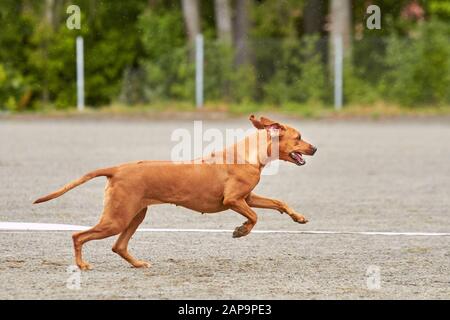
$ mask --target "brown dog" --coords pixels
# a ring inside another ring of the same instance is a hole
[[[98,224],[91,229],[73,234],[76,264],[84,271],[92,267],[82,259],[82,245],[89,241],[120,234],[112,250],[135,267],[148,267],[149,263],[135,259],[127,250],[129,240],[144,219],[149,205],[168,203],[182,206],[203,213],[212,213],[231,209],[247,218],[248,220],[234,230],[233,237],[241,237],[249,234],[257,221],[257,215],[252,208],[265,208],[277,210],[281,213],[287,213],[294,221],[302,224],[307,222],[306,218],[289,207],[283,202],[259,196],[251,192],[259,182],[262,169],[271,160],[270,155],[274,154],[275,138],[278,145],[278,158],[299,165],[306,164],[301,155],[313,155],[318,149],[301,139],[300,133],[295,129],[263,117],[258,120],[253,115],[249,118],[257,129],[256,133],[230,147],[206,157],[185,163],[177,163],[169,161],[141,161],[93,171],[66,185],[59,190],[36,200],[34,203],[44,202],[55,198],[95,177],[106,176],[108,180],[104,198],[104,210]],[[229,159],[230,155],[235,160],[220,164],[218,160]],[[255,140],[260,141],[256,145],[251,142]]]

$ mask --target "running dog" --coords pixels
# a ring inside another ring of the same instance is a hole
[[[144,219],[148,206],[166,203],[174,204],[203,213],[214,213],[230,209],[244,216],[247,220],[233,232],[233,237],[240,237],[248,235],[258,220],[254,208],[263,208],[277,210],[290,216],[294,222],[303,224],[309,222],[304,216],[296,212],[283,202],[257,195],[252,191],[259,182],[262,170],[266,164],[275,158],[293,163],[299,166],[306,164],[303,155],[314,155],[318,149],[301,138],[300,131],[262,116],[259,120],[252,115],[249,120],[258,130],[241,141],[218,152],[214,152],[209,156],[183,163],[168,161],[141,161],[95,170],[67,184],[59,190],[38,199],[33,203],[41,203],[58,197],[70,190],[94,178],[102,176],[107,177],[107,184],[105,189],[103,213],[97,225],[85,231],[74,233],[72,237],[76,263],[81,270],[90,270],[92,266],[82,259],[82,246],[88,241],[101,239],[120,234],[112,249],[116,253],[136,268],[143,268],[151,266],[148,262],[135,259],[128,251],[128,242]]]

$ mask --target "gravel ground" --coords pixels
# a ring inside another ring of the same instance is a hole
[[[236,240],[226,233],[138,233],[130,243],[131,250],[137,257],[151,261],[152,268],[144,270],[133,269],[110,250],[114,239],[91,242],[85,246],[85,259],[94,265],[95,269],[81,274],[81,290],[71,290],[65,286],[70,275],[66,270],[73,262],[70,232],[0,232],[0,299],[40,299],[73,298],[78,299],[195,298],[210,299],[214,298],[363,299],[435,298],[450,299],[450,237],[299,234],[253,234]],[[256,190],[259,194],[283,200],[310,219],[307,225],[294,224],[287,216],[272,211],[258,210],[259,220],[255,229],[301,230],[429,232],[450,232],[450,120],[418,120],[355,121],[288,121],[301,130],[305,139],[318,146],[318,152],[303,168],[283,162],[277,175],[263,177]],[[101,178],[88,182],[60,198],[44,204],[31,206],[31,201],[94,169],[139,159],[168,159],[174,142],[169,139],[175,128],[193,129],[193,121],[183,120],[146,121],[140,120],[41,120],[0,120],[0,221],[56,223],[94,225],[100,216],[105,179]],[[209,215],[201,215],[183,208],[161,205],[150,208],[142,227],[157,228],[208,228],[233,229],[243,222],[242,216],[230,211]],[[230,120],[207,120],[203,128],[250,128],[250,123],[244,119]],[[372,266],[379,268],[380,288],[371,291],[367,285],[367,270]]]

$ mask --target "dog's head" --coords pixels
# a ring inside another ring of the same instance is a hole
[[[301,133],[296,129],[286,125],[281,124],[277,122],[261,116],[260,120],[256,119],[254,115],[250,115],[250,120],[257,129],[263,129],[267,130],[270,136],[278,138],[279,152],[279,159],[294,163],[300,166],[305,164],[307,162],[303,159],[303,155],[314,155],[317,150],[316,147],[302,139]]]

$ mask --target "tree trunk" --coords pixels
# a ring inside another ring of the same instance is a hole
[[[329,43],[329,63],[330,73],[333,74],[334,68],[334,40],[336,36],[341,35],[343,43],[344,57],[348,57],[351,53],[351,0],[330,0],[330,16]]]
[[[304,30],[306,34],[320,33],[322,31],[323,17],[323,4],[324,6],[323,0],[307,0],[304,9]]]
[[[53,27],[54,23],[54,7],[55,1],[53,0],[46,0],[45,3],[45,20],[48,25],[52,27]]]
[[[148,0],[148,7],[152,9],[156,7],[157,3],[158,0]]]
[[[217,34],[219,41],[224,43],[231,44],[232,38],[232,31],[231,16],[229,0],[215,0],[215,18],[216,22]]]
[[[193,61],[195,57],[195,39],[197,35],[201,32],[200,26],[199,11],[199,5],[198,0],[182,0],[182,8],[188,37],[188,41],[190,46],[190,57]]]
[[[248,12],[249,10],[250,0],[236,0],[236,13],[234,21],[234,40],[236,53],[235,60],[235,65],[241,65],[247,63],[249,59],[248,44],[247,37],[248,39],[249,21]]]
[[[46,0],[44,8],[44,20],[47,27],[52,32],[54,25],[54,4],[55,6],[54,0]],[[49,104],[50,98],[47,72],[45,72],[43,77],[42,96],[42,100],[45,105]],[[47,68],[48,54],[48,35],[42,44],[42,52],[45,69]]]
[[[58,27],[61,21],[61,15],[62,9],[64,5],[65,0],[55,0],[55,2],[53,8],[53,28],[56,30]],[[65,13],[65,10],[64,11]]]
[[[97,0],[90,0],[89,3],[89,8],[88,17],[89,25],[94,25],[94,22],[96,18],[98,5]]]

